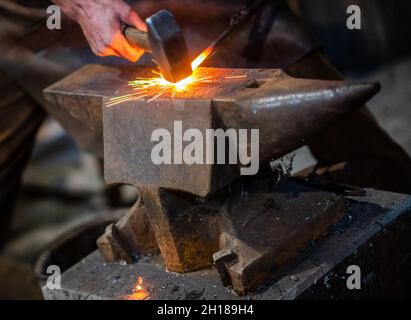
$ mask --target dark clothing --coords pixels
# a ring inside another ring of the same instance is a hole
[[[6,237],[6,231],[11,221],[13,205],[17,197],[21,176],[29,158],[34,141],[36,133],[45,115],[45,114],[33,101],[29,96],[2,72],[0,72],[0,244],[3,243]]]
[[[14,16],[0,11],[0,108],[0,242],[4,240],[10,220],[13,204],[19,188],[22,172],[28,160],[36,132],[44,116],[42,106],[46,105],[40,90],[86,63],[97,62],[125,63],[117,59],[98,59],[92,55],[78,27],[64,21],[62,30],[51,31],[46,29],[44,20],[37,28],[32,28],[36,21]],[[337,170],[327,171],[328,178],[341,182],[400,192],[411,193],[411,159],[380,127],[365,107],[315,139],[308,144],[319,163],[318,168],[323,169],[335,164],[346,163]],[[286,7],[277,8],[274,1],[270,1],[268,6],[246,27],[231,40],[208,64],[218,67],[255,67],[282,68],[292,76],[309,78],[340,79],[339,75],[323,56],[319,45],[312,36]],[[178,20],[183,26],[190,48],[194,55],[207,46],[226,26],[230,15],[236,10],[237,6],[228,7],[221,4],[210,5],[205,14],[204,1],[199,1],[200,9],[196,14],[195,1],[174,1],[156,1],[137,1],[138,12],[144,17],[159,9],[168,8],[176,14]],[[144,64],[151,59],[143,58],[139,63]]]
[[[42,96],[41,90],[48,85],[66,75],[80,65],[72,62],[76,59],[67,59],[67,65],[57,63],[51,59],[42,56],[42,50],[45,46],[49,47],[56,46],[56,42],[64,33],[45,31],[45,22],[37,20],[36,16],[28,18],[20,15],[14,15],[0,9],[0,145],[0,248],[6,238],[12,216],[13,208],[20,187],[22,174],[29,159],[38,129],[46,115],[45,111],[41,106],[46,104]],[[61,62],[65,60],[61,54]]]

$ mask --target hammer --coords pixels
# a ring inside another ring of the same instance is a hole
[[[172,13],[166,10],[162,10],[146,19],[146,23],[148,31],[144,32],[132,27],[127,26],[124,30],[124,34],[131,45],[134,45],[147,52],[151,52],[157,64],[161,74],[167,81],[175,83],[186,78],[192,74],[191,64],[189,60],[188,51],[184,36]]]

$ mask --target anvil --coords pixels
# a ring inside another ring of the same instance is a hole
[[[214,82],[176,98],[164,97],[147,104],[145,99],[126,102],[116,106],[104,108],[105,103],[113,97],[132,93],[127,83],[137,77],[153,76],[150,68],[110,67],[93,65],[85,67],[44,90],[47,99],[55,104],[53,115],[65,123],[81,124],[89,129],[89,134],[76,139],[80,145],[98,155],[103,156],[103,108],[105,128],[109,126],[114,129],[105,131],[104,142],[104,153],[109,169],[106,173],[106,179],[110,182],[117,180],[134,185],[142,185],[186,191],[201,196],[210,194],[233,181],[238,175],[239,168],[207,165],[183,166],[158,166],[152,163],[150,155],[153,144],[148,138],[154,129],[163,128],[173,131],[174,120],[182,120],[184,129],[197,128],[204,131],[209,128],[260,129],[260,163],[264,164],[300,147],[310,138],[319,134],[345,116],[359,108],[380,89],[377,83],[349,83],[341,81],[329,81],[298,79],[287,76],[281,70],[259,69],[212,69],[211,73],[216,77],[246,75],[241,81],[229,82],[216,86]],[[127,169],[115,170],[115,165],[127,167]],[[138,150],[128,158],[130,150]],[[76,137],[76,130],[72,128],[71,133]],[[139,135],[129,139],[134,132]],[[218,174],[224,171],[224,177]],[[134,128],[141,128],[138,132]]]
[[[151,102],[144,98],[123,102],[117,105],[105,106],[111,98],[131,93],[126,83],[136,77],[150,76],[151,72],[148,68],[119,68],[93,65],[82,69],[45,90],[45,96],[56,104],[56,118],[74,119],[91,130],[87,140],[97,142],[104,155],[105,178],[108,183],[133,185],[140,191],[141,199],[130,214],[117,224],[109,226],[105,235],[100,238],[98,244],[105,258],[112,261],[122,259],[131,262],[136,254],[156,251],[158,245],[168,270],[182,272],[197,270],[206,267],[214,262],[225,285],[231,284],[238,293],[243,294],[265,279],[274,266],[279,269],[290,261],[313,240],[321,238],[334,223],[346,212],[342,197],[331,193],[301,186],[285,179],[276,184],[273,177],[264,170],[254,177],[240,177],[240,164],[154,164],[151,155],[154,144],[151,137],[156,128],[173,132],[176,121],[181,123],[183,131],[194,128],[203,133],[211,129],[259,129],[259,168],[266,168],[270,162],[304,145],[307,139],[315,137],[347,115],[358,109],[379,90],[379,84],[299,79],[290,77],[280,70],[270,69],[202,69],[216,78],[223,77],[235,78],[241,76],[240,80],[217,83],[205,83],[195,90],[172,96],[163,96]]]

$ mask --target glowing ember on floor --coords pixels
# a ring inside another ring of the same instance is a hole
[[[143,281],[142,277],[138,277],[137,282],[133,290],[133,293],[127,296],[127,299],[130,300],[142,300],[146,299],[150,296],[148,292],[144,289],[143,285]]]
[[[245,75],[222,77],[217,77],[210,72],[204,71],[206,69],[197,69],[213,52],[212,48],[206,48],[192,63],[192,75],[176,83],[169,82],[163,78],[159,72],[153,70],[153,77],[149,78],[137,78],[128,83],[131,88],[135,92],[110,99],[106,106],[113,106],[123,102],[143,99],[147,99],[147,103],[163,96],[168,96],[173,98],[180,93],[187,93],[196,89],[199,89],[201,85],[206,84],[215,83],[217,84],[226,81],[233,81],[237,79],[241,79],[247,77]]]

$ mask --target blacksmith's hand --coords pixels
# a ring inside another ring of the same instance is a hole
[[[78,22],[93,52],[99,56],[119,56],[134,62],[138,60],[142,55],[144,51],[130,45],[122,31],[123,25],[133,26],[141,30],[146,31],[146,25],[135,11],[127,4],[121,0],[53,0],[68,17]]]

